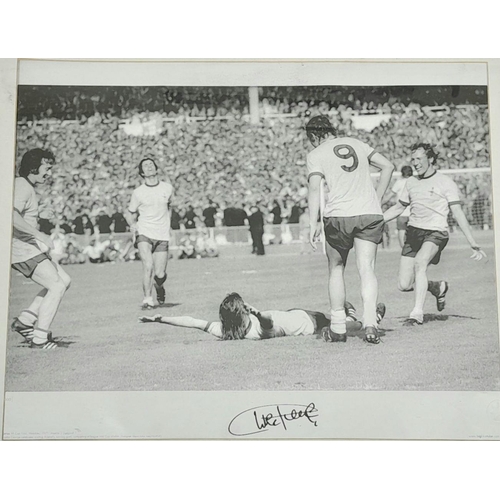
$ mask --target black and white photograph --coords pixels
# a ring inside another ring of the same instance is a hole
[[[315,430],[323,410],[310,393],[432,393],[433,401],[442,392],[492,392],[500,390],[500,364],[490,130],[490,93],[485,65],[452,69],[449,78],[418,77],[395,77],[380,67],[384,83],[370,84],[370,70],[359,63],[355,69],[357,84],[346,84],[349,66],[320,78],[280,77],[280,65],[271,65],[261,85],[249,62],[241,75],[233,64],[227,85],[222,78],[176,78],[174,67],[163,84],[156,72],[151,84],[105,83],[58,76],[53,83],[28,75],[16,84],[10,275],[5,383],[6,398],[27,394],[84,393],[92,398],[115,392],[147,394],[149,399],[160,393],[225,394],[285,394],[299,390],[301,398],[279,397],[242,406],[222,423],[226,436],[286,437],[287,425]],[[15,439],[15,424],[6,411],[4,437]],[[500,415],[500,400],[493,398],[489,410],[496,426]],[[446,63],[435,63],[442,75],[447,75]],[[122,64],[131,81],[136,70]]]

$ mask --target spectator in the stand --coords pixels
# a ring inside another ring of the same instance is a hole
[[[263,242],[264,228],[264,217],[260,208],[256,206],[251,206],[251,213],[248,217],[250,231],[252,239],[252,253],[258,255],[264,255],[265,251]]]
[[[196,228],[196,221],[197,216],[192,205],[189,205],[187,210],[184,216],[184,225],[186,229],[192,229]]]
[[[94,226],[91,221],[88,215],[84,213],[77,216],[73,222],[74,229],[74,233],[79,235],[83,235],[85,234],[89,236],[94,233]]]
[[[100,234],[107,234],[111,233],[111,228],[113,220],[109,214],[107,209],[103,207],[99,211],[98,215],[96,217],[96,224]]]
[[[50,235],[55,226],[54,225],[49,219],[44,218],[40,217],[38,220],[38,224],[39,228],[40,231],[45,234]]]
[[[299,203],[294,203],[291,209],[290,216],[287,222],[291,224],[295,224],[299,223],[300,217],[303,211],[303,209],[301,208]]]
[[[273,204],[273,206],[271,212],[273,216],[273,224],[281,224],[282,220],[281,211],[281,207],[277,200],[275,200]]]
[[[215,217],[217,213],[217,207],[215,203],[211,200],[209,200],[209,204],[208,207],[203,210],[203,214],[205,226],[211,228],[215,227]]]
[[[229,207],[224,210],[224,219],[225,225],[229,227],[244,226],[247,219],[247,214],[243,208],[241,203],[237,203],[233,206]]]
[[[171,213],[171,229],[174,230],[179,230],[180,228],[181,218],[178,211],[174,208],[172,208]]]
[[[122,233],[127,232],[129,228],[126,220],[122,212],[118,210],[117,208],[115,212],[112,216],[112,229],[114,233]]]

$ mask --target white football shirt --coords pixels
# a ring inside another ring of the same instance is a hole
[[[448,176],[437,171],[428,178],[421,179],[417,177],[410,177],[407,182],[401,197],[400,201],[404,206],[409,205],[410,209],[410,214],[408,224],[414,227],[430,230],[444,231],[448,231],[448,224],[447,220],[451,205],[456,204],[460,204],[460,196],[457,184]]]
[[[309,315],[303,310],[298,309],[290,311],[266,311],[265,314],[270,315],[273,321],[275,329],[280,333],[271,336],[290,336],[311,335],[315,333],[314,325]],[[255,340],[265,339],[271,337],[268,332],[262,329],[259,321],[254,315],[250,315],[250,319],[251,325],[244,339]],[[205,330],[215,336],[221,338],[222,336],[221,322],[209,322]]]
[[[345,137],[327,139],[307,155],[308,179],[313,175],[321,175],[325,180],[327,185],[326,202],[323,217],[347,217],[365,215],[382,215],[382,211],[370,173],[369,160],[376,151],[368,145],[354,138]]]
[[[14,188],[14,210],[20,214],[29,225],[35,228],[38,226],[38,200],[33,185],[25,178],[16,176]],[[11,263],[17,263],[24,262],[42,253],[37,241],[32,235],[19,230],[14,227],[13,231]]]
[[[150,186],[143,184],[133,191],[128,210],[139,215],[137,225],[138,233],[152,239],[163,241],[170,241],[170,220],[169,205],[173,190],[172,185],[160,180],[155,186]]]

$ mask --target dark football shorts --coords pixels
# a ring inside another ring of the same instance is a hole
[[[295,308],[293,309],[289,309],[289,311],[300,310],[306,312],[313,323],[314,329],[315,334],[319,334],[324,327],[330,325],[330,319],[324,314],[320,312]]]
[[[409,217],[398,217],[397,220],[397,230],[406,230],[408,225]]]
[[[405,238],[405,243],[402,250],[402,256],[414,258],[422,246],[424,242],[429,241],[437,245],[438,247],[438,251],[430,263],[434,265],[439,264],[441,253],[446,246],[449,240],[449,235],[447,231],[426,230],[420,228],[416,228],[408,225]]]
[[[342,217],[331,217],[323,219],[325,232],[325,237],[328,244],[340,253],[345,263],[349,252],[353,248],[355,238],[370,241],[376,244],[380,244],[383,238],[384,220],[382,215],[360,215],[362,216]]]
[[[169,246],[169,242],[165,240],[160,240],[152,239],[146,236],[142,235],[137,235],[135,242],[136,248],[140,242],[146,242],[150,244],[152,248],[152,253],[159,252],[168,252]]]
[[[45,260],[51,260],[50,256],[46,253],[41,253],[23,262],[11,264],[11,267],[16,270],[23,274],[23,275],[30,279],[39,263],[43,262]]]

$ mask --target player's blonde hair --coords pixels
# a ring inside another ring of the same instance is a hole
[[[244,320],[250,316],[246,309],[242,297],[237,293],[230,293],[225,298],[220,305],[219,312],[219,316],[221,323],[222,336],[220,340],[240,340],[245,338],[248,323]]]

